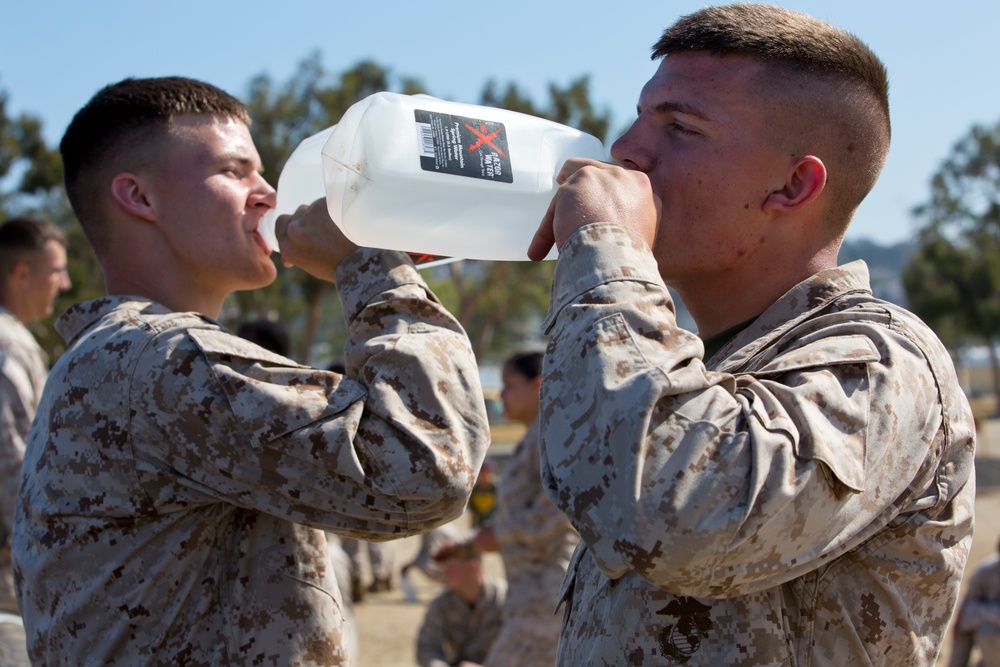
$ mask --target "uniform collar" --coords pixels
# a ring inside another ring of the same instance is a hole
[[[55,329],[63,338],[69,344],[85,330],[109,313],[124,306],[133,311],[151,314],[170,314],[170,310],[160,304],[141,297],[121,295],[111,295],[91,300],[73,305],[58,318],[54,324]]]
[[[801,322],[826,307],[836,299],[850,293],[871,293],[868,267],[862,259],[843,265],[821,271],[795,286],[779,299],[716,353],[714,357],[725,361],[720,365],[728,368],[737,367],[782,336]],[[720,367],[712,370],[725,370]]]

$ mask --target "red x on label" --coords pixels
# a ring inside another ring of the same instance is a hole
[[[502,126],[488,135],[484,134],[487,130],[486,125],[481,125],[479,130],[466,123],[465,127],[475,134],[479,139],[476,143],[469,147],[469,152],[479,148],[485,143],[491,147],[502,157],[506,158],[505,153],[491,142],[502,132]]]

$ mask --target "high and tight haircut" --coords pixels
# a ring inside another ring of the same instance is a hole
[[[44,251],[45,247],[51,240],[66,248],[67,240],[63,231],[53,224],[43,220],[27,217],[9,219],[0,226],[0,279],[5,280],[17,263],[30,256]]]
[[[654,60],[685,51],[708,51],[715,55],[739,54],[755,57],[771,63],[789,66],[802,72],[846,78],[859,83],[868,89],[883,109],[887,123],[889,118],[888,79],[885,66],[864,42],[849,32],[805,14],[766,4],[734,4],[707,8],[683,17],[665,31],[653,47],[651,56]]]
[[[106,187],[107,169],[115,167],[114,162],[123,152],[140,150],[166,133],[171,119],[184,114],[214,115],[238,120],[249,126],[250,120],[247,110],[239,100],[211,84],[183,77],[161,77],[157,78],[128,78],[102,88],[75,114],[60,143],[66,189],[69,200],[91,243],[96,246],[94,235],[100,235],[99,220],[103,214],[97,205],[99,190]]]
[[[801,83],[808,80],[811,90],[823,92],[827,99],[836,100],[847,115],[840,127],[850,127],[849,156],[841,153],[844,169],[856,182],[843,191],[836,212],[848,219],[873,186],[884,164],[891,134],[888,76],[884,64],[862,40],[847,31],[805,14],[766,4],[734,4],[705,8],[681,18],[664,32],[652,48],[653,60],[688,52],[705,51],[717,56],[738,55],[753,58],[763,63],[768,71],[759,81],[762,99],[802,100]],[[784,117],[772,124],[787,136],[794,135]],[[801,126],[804,131],[816,132],[809,118]],[[840,182],[845,181],[841,174],[835,174]],[[828,119],[832,114],[815,114]]]
[[[511,368],[529,380],[533,380],[542,374],[543,357],[543,353],[538,351],[529,351],[515,354],[510,357],[505,361],[504,366]]]

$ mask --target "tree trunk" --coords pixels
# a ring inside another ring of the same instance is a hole
[[[324,282],[319,284],[315,290],[310,291],[307,303],[307,315],[306,324],[303,335],[301,352],[300,356],[302,364],[311,365],[311,353],[315,340],[321,317],[320,308],[323,299],[329,288],[329,283]]]
[[[995,347],[996,341],[992,338],[987,340],[987,346],[992,374],[993,388],[993,392],[997,405],[997,413],[1000,413],[1000,364]]]

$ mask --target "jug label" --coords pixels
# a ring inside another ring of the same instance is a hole
[[[424,110],[414,109],[421,168],[426,171],[445,173],[508,183],[513,181],[506,128],[502,123]]]

